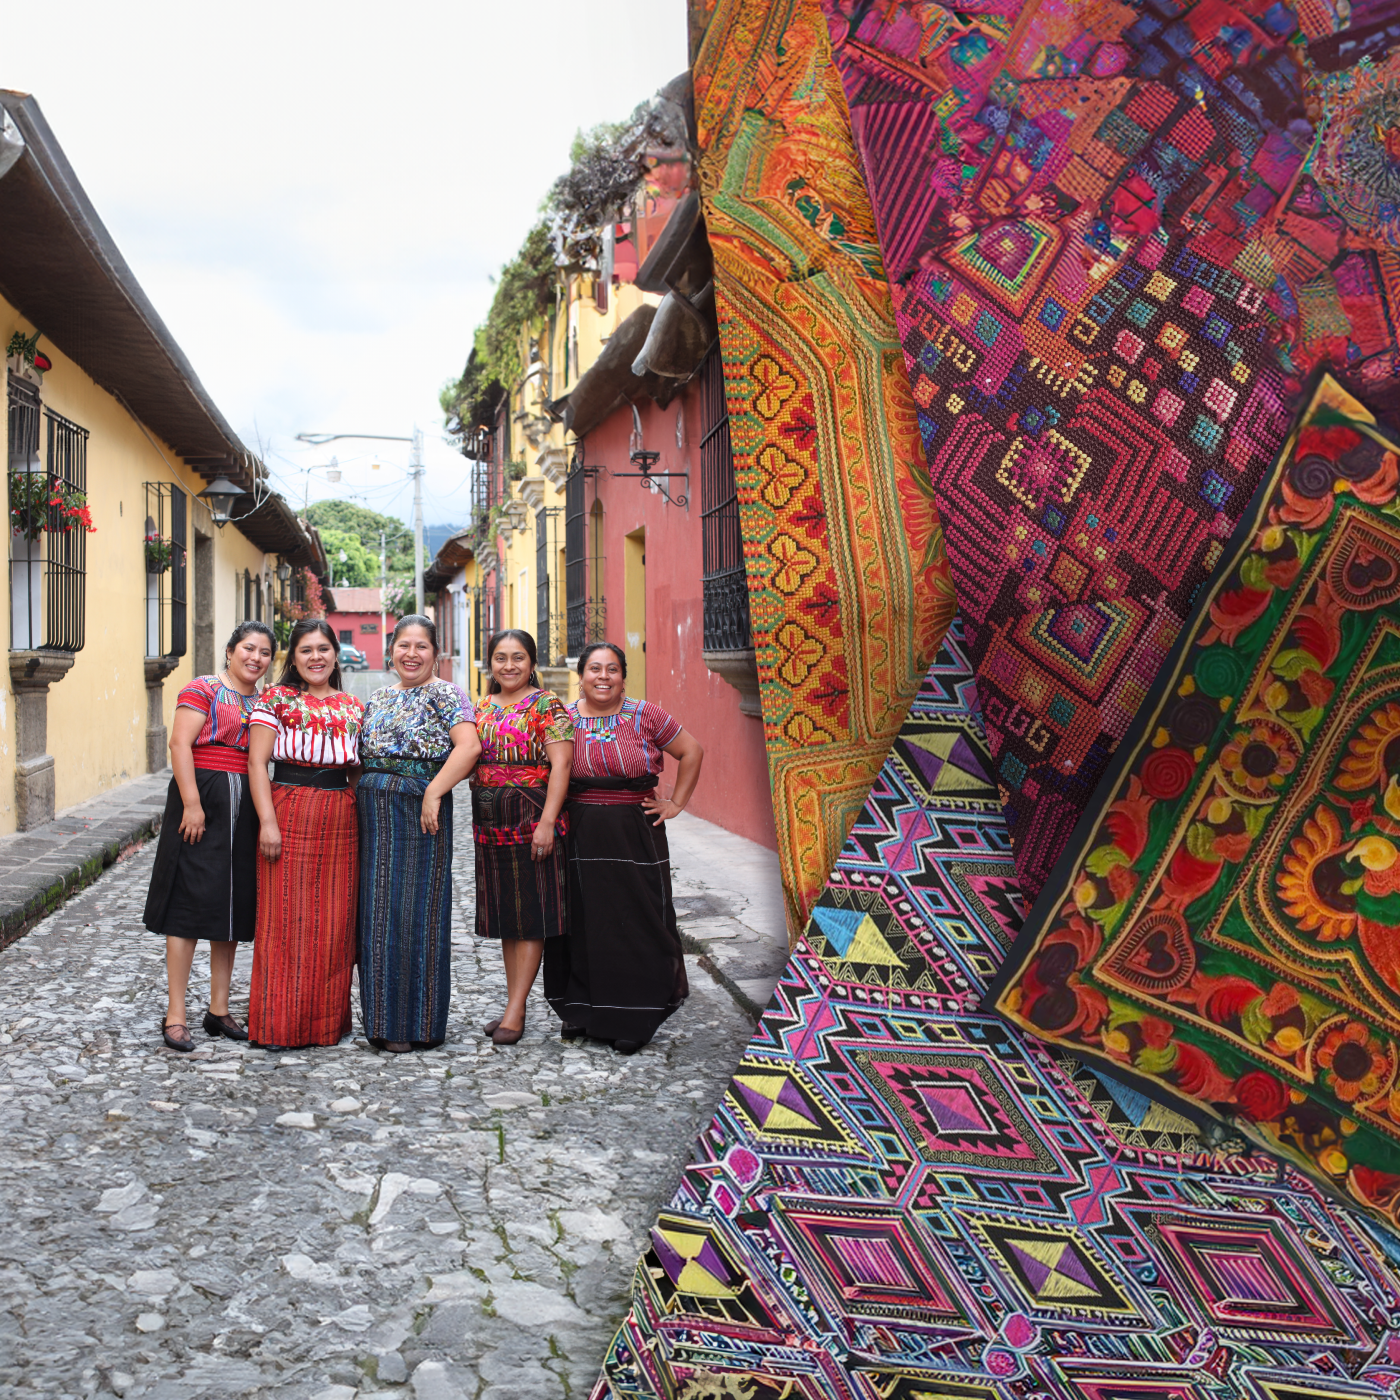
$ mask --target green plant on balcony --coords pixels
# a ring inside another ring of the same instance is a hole
[[[34,542],[44,533],[67,534],[74,530],[95,531],[85,494],[47,473],[10,471],[8,483],[12,534]]]
[[[173,546],[171,541],[163,537],[157,531],[145,534],[144,545],[147,575],[162,575],[169,569],[173,556]]]

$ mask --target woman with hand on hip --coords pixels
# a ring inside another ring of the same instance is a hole
[[[227,644],[224,668],[219,674],[194,678],[178,695],[170,741],[172,776],[144,913],[146,929],[165,936],[169,1004],[161,1027],[165,1044],[174,1051],[192,1052],[185,999],[197,939],[210,942],[210,999],[202,1027],[209,1035],[247,1041],[247,1033],[229,1013],[228,999],[237,943],[253,940],[256,903],[256,820],[247,792],[249,716],[258,695],[257,684],[272,662],[275,640],[271,629],[261,622],[245,621],[235,629]]]
[[[701,744],[658,705],[626,697],[626,656],[615,644],[600,641],[584,648],[579,658],[580,698],[569,707],[575,730],[575,755],[569,792],[570,844],[568,867],[569,936],[548,945],[545,960],[545,995],[562,1022],[566,1039],[581,1035],[612,1041],[617,1051],[628,1055],[643,1047],[688,995],[688,984],[672,898],[668,843],[664,823],[681,812],[698,782],[703,755]],[[665,752],[679,762],[671,797],[656,795]]]
[[[537,975],[544,948],[565,932],[563,817],[573,751],[573,725],[561,700],[538,687],[535,640],[526,632],[512,628],[490,637],[486,651],[492,675],[489,697],[477,716],[483,756],[472,781],[476,865],[476,936],[501,939],[507,986],[507,1004],[501,1016],[483,1027],[496,1044],[515,1044],[523,1033],[528,995]]]
[[[336,1044],[351,1028],[351,979],[356,957],[358,825],[351,780],[357,772],[364,703],[341,690],[337,638],[325,619],[306,619],[293,626],[283,673],[253,706],[249,745],[249,790],[260,820],[257,917],[248,1030],[252,1042],[272,1050]]]
[[[401,617],[389,641],[397,683],[374,692],[365,709],[360,749],[363,772],[356,789],[359,830],[359,901],[358,956],[364,1031],[371,1043],[395,1053],[437,1046],[445,1039],[450,996],[452,788],[470,773],[480,752],[473,712],[456,686],[433,676],[439,650],[435,623],[420,614]]]

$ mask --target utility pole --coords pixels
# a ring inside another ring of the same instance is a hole
[[[422,460],[422,432],[415,427],[412,440],[412,471],[414,479],[415,585],[417,613],[423,614],[425,606],[423,559],[424,547],[423,534],[422,479],[425,471]]]
[[[381,595],[380,626],[382,661],[387,661],[389,654],[387,649],[388,645],[386,626],[386,595],[387,587],[386,564],[386,549],[385,532],[381,529],[381,549],[380,553],[381,573]]]

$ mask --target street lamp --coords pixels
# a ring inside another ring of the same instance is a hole
[[[313,445],[323,445],[332,441],[346,439],[407,442],[412,444],[412,464],[408,470],[414,481],[415,584],[416,608],[419,614],[423,613],[425,605],[423,574],[423,535],[422,480],[425,470],[422,460],[422,433],[416,429],[411,437],[383,435],[307,433],[296,434],[297,440]]]
[[[221,475],[198,494],[198,498],[205,500],[209,508],[213,523],[220,529],[229,522],[233,502],[239,497],[248,493]]]

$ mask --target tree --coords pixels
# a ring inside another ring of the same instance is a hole
[[[313,503],[306,511],[308,521],[324,534],[326,529],[356,538],[373,558],[372,584],[377,584],[379,579],[378,563],[381,531],[385,535],[387,572],[391,575],[414,574],[413,530],[401,520],[343,500],[324,500]],[[339,562],[327,541],[327,551],[333,565]],[[425,548],[425,567],[430,561]]]
[[[380,569],[377,550],[372,553],[357,535],[327,526],[318,527],[328,560],[333,585],[356,587],[376,587],[380,580]]]

